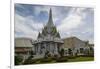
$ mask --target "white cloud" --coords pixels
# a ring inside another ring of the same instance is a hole
[[[80,15],[79,17],[77,14],[73,14],[69,16],[63,20],[61,25],[60,25],[58,29],[61,30],[68,30],[74,28],[75,28],[81,24],[82,23],[81,20],[82,19]]]
[[[66,10],[58,9],[60,10],[58,11],[57,7],[51,7],[52,9],[53,20],[55,25],[57,25],[57,29],[60,33],[61,37],[64,38],[66,37],[75,35],[77,37],[81,37],[82,39],[86,39],[86,38],[89,39],[86,37],[88,34],[86,33],[90,33],[93,32],[93,28],[90,26],[89,28],[88,26],[86,27],[84,26],[88,25],[90,24],[84,24],[88,21],[83,19],[86,18],[87,14],[87,13],[83,11],[87,9],[85,8],[71,8],[70,11],[67,13],[66,9],[67,10],[70,10],[67,8],[65,8]],[[21,37],[29,37],[35,39],[37,38],[38,32],[42,30],[43,26],[43,23],[38,23],[34,21],[37,21],[32,18],[34,18],[33,16],[29,16],[25,17],[21,16],[16,13],[15,16],[15,32],[20,32],[24,34],[18,35],[15,34],[16,36]],[[33,10],[35,15],[37,16],[39,15],[41,11],[45,11],[49,13],[50,6],[40,6],[38,7],[32,7],[34,8]],[[92,38],[88,38],[91,40],[93,40]],[[90,13],[92,11],[87,12],[89,11],[86,12]],[[85,27],[83,30],[83,26]],[[59,21],[59,23],[56,22]],[[63,12],[64,10],[64,13],[61,12]],[[67,15],[67,18],[66,16]],[[84,34],[86,35],[83,35]]]
[[[43,6],[37,6],[39,7],[34,7],[34,9],[33,10],[35,15],[37,15],[42,11],[47,11],[48,12],[50,8],[51,7],[45,6],[47,7]]]
[[[70,33],[69,34],[68,31],[72,31],[72,30],[77,28],[84,24],[83,19],[85,17],[85,13],[81,12],[85,9],[83,8],[73,8],[70,12],[68,16],[64,19],[62,20],[61,25],[59,25],[57,29],[59,30],[63,38],[64,37],[68,35],[65,35],[68,33],[69,35]],[[64,34],[64,32],[65,32],[65,33]]]
[[[83,23],[82,20],[83,16],[82,16],[78,14],[82,14],[80,10],[79,12],[79,9],[72,9],[72,10],[69,15],[70,16],[68,16],[63,20],[61,24],[58,28],[58,29],[64,31],[62,30],[67,30],[72,29],[77,27]]]
[[[38,32],[41,32],[41,30],[43,27],[43,23],[39,23],[35,22],[35,19],[34,21],[33,16],[28,16],[24,17],[16,13],[15,14],[15,32],[21,32],[23,34],[17,34],[15,33],[15,37],[29,37],[35,39],[37,38],[38,34]],[[35,15],[39,16],[37,15],[39,15],[41,11],[45,11],[49,12],[49,9],[51,8],[47,7],[41,6],[43,7],[33,7],[34,11],[33,9]]]
[[[38,38],[36,37],[38,34],[39,30],[43,27],[42,23],[37,23],[33,21],[35,20],[33,20],[29,17],[24,17],[17,14],[15,14],[15,32],[21,32],[23,34],[19,35],[16,35],[15,33],[15,38],[16,36],[21,37],[29,37],[34,39]],[[31,27],[30,28],[30,26],[31,26]]]
[[[31,28],[33,28],[34,30],[39,31],[42,29],[43,26],[43,23],[38,23],[34,21],[34,19],[33,20],[31,16],[28,16],[26,17],[25,21],[27,21],[25,22],[27,24],[32,27]],[[26,22],[27,22],[27,23]]]

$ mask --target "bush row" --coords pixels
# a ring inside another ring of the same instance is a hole
[[[55,62],[64,62],[68,61],[68,58],[64,57],[62,58],[47,58],[35,59],[29,60],[29,59],[24,62],[24,64],[37,64],[37,62],[40,63],[50,63],[54,61]]]

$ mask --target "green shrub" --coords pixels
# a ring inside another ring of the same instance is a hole
[[[46,59],[42,59],[39,61],[44,63],[47,62],[52,62],[54,60],[51,58],[47,58]]]
[[[78,56],[68,56],[68,59],[74,59]]]
[[[30,55],[24,62],[23,64],[32,64],[36,62],[36,61],[31,58],[35,57],[32,55]]]
[[[48,54],[48,57],[52,57],[51,54]]]
[[[23,60],[24,59],[20,56],[15,56],[15,65],[19,65]]]
[[[68,58],[66,57],[62,57],[64,58],[60,58],[56,59],[56,62],[64,62],[68,61]]]
[[[60,56],[63,57],[64,55],[64,49],[62,48],[59,52]]]
[[[56,58],[58,58],[58,55],[56,54],[53,56]]]
[[[56,54],[51,58],[54,60],[56,60],[58,57],[58,55]]]
[[[34,64],[38,61],[34,59],[35,60],[30,59],[26,59],[24,63],[22,64]]]

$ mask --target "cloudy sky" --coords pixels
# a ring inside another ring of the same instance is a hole
[[[56,26],[58,31],[60,32],[61,38],[65,38],[73,36],[75,36],[83,40],[89,40],[92,44],[94,40],[94,9],[92,8],[71,7],[65,6],[51,6],[39,5],[23,4],[15,4],[15,32],[14,30],[15,34],[15,37],[26,37],[30,38],[37,39],[38,33],[42,31],[41,30],[46,24],[48,20],[48,15],[50,8],[52,9],[52,13],[54,25]]]

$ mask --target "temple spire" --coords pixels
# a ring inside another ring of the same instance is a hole
[[[50,7],[49,17],[49,21],[52,21],[52,11]]]
[[[52,16],[52,11],[50,7],[49,16],[48,25],[50,26],[54,26]]]

